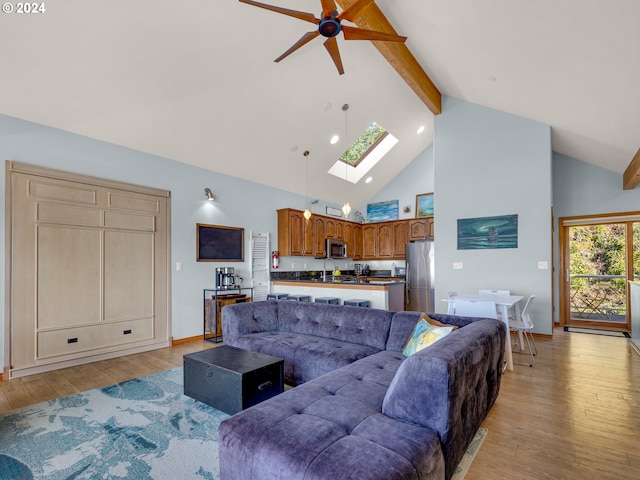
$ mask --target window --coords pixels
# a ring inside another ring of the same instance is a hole
[[[330,168],[329,173],[349,181],[355,184],[387,153],[398,143],[398,139],[393,136],[374,121],[342,155],[336,163]]]

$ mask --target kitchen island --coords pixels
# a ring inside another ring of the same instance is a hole
[[[372,278],[365,280],[351,281],[331,280],[277,280],[272,282],[272,293],[286,293],[290,295],[310,295],[312,303],[318,297],[337,297],[342,305],[344,300],[355,299],[369,300],[372,308],[395,311],[403,311],[405,306],[404,295],[405,281],[378,280]]]

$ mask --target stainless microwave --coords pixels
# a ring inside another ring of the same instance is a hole
[[[347,249],[346,244],[343,240],[335,239],[326,239],[326,258],[338,259],[347,258]]]

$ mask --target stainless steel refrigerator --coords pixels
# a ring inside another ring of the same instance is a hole
[[[435,312],[434,295],[434,241],[420,241],[406,244],[406,289],[405,310],[412,311],[431,312]]]

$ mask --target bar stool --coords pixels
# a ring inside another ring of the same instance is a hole
[[[315,299],[315,303],[329,304],[333,304],[338,305],[340,300],[336,297],[319,297]]]
[[[310,295],[303,295],[300,294],[296,295],[288,295],[287,300],[304,302],[308,302],[312,301]]]
[[[357,299],[350,299],[348,300],[344,300],[343,305],[355,306],[369,308],[371,307],[371,304],[369,300]]]
[[[267,295],[267,300],[272,299],[280,300],[281,299],[287,299],[289,296],[289,294],[285,293],[272,293]]]

